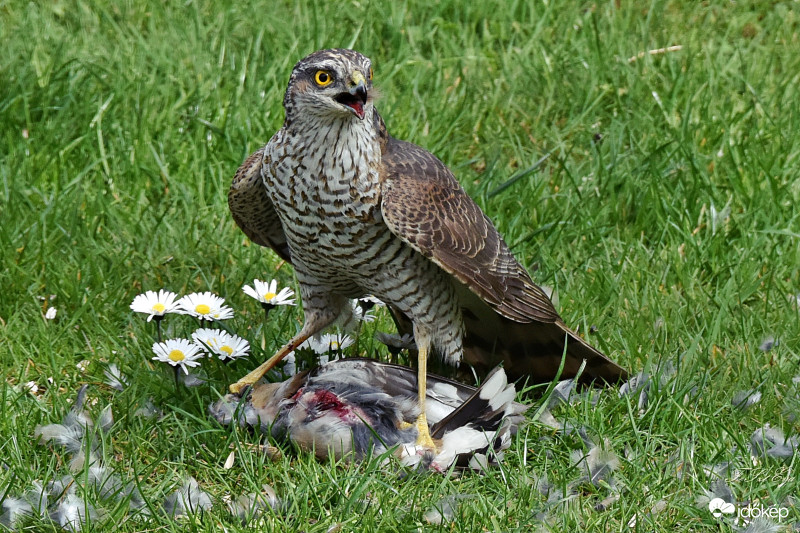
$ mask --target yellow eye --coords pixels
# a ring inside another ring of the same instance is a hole
[[[320,70],[316,72],[314,79],[316,83],[321,87],[325,87],[333,82],[333,77],[328,71]]]
[[[370,67],[368,75],[368,79],[371,81],[373,78],[373,69],[371,68]]]

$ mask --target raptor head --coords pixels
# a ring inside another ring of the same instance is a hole
[[[329,118],[358,118],[362,121],[372,107],[372,71],[370,59],[351,49],[327,49],[312,53],[297,63],[292,72],[284,100],[288,121],[300,114]]]

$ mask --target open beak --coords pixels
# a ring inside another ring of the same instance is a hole
[[[336,101],[350,108],[358,118],[363,120],[365,115],[365,107],[368,99],[368,95],[365,78],[360,72],[356,71],[352,77],[352,86],[345,92],[341,93],[335,97]]]

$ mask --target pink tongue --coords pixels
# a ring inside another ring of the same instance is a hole
[[[348,104],[351,108],[355,110],[355,111],[358,116],[363,118],[364,114],[363,107],[361,103],[362,102],[357,101],[351,104]]]

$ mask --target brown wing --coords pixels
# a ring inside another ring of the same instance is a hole
[[[467,286],[503,316],[518,322],[555,322],[560,317],[543,291],[533,283],[528,274],[514,257],[491,222],[462,188],[448,168],[432,154],[415,145],[388,137],[382,159],[382,212],[385,222],[392,232]]]
[[[228,195],[229,208],[236,223],[245,234],[255,243],[272,249],[285,261],[290,262],[290,251],[278,216],[269,198],[261,177],[261,172],[264,149],[263,147],[248,157],[235,173]]]
[[[382,178],[382,213],[386,224],[393,233],[454,277],[465,324],[464,361],[485,373],[502,361],[511,378],[528,377],[536,381],[547,381],[556,377],[566,342],[567,352],[562,378],[574,377],[583,361],[587,362],[583,376],[584,382],[599,379],[610,382],[625,378],[627,372],[584,341],[564,324],[546,294],[538,287],[514,257],[492,223],[465,192],[447,167],[433,155],[418,146],[391,138],[378,118],[383,133]],[[401,328],[404,320],[395,320]]]

